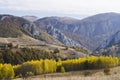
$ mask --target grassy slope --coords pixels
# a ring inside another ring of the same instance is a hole
[[[75,50],[71,48],[70,47],[67,51],[65,48],[67,48],[62,46],[56,45],[48,44],[43,41],[38,40],[30,37],[26,35],[21,36],[23,37],[14,38],[10,38],[12,37],[6,38],[0,37],[0,42],[7,43],[13,43],[13,45],[15,45],[19,44],[20,47],[27,47],[39,49],[48,50],[53,50],[58,48],[60,51],[59,55],[63,58],[69,58],[80,57],[84,57],[88,55],[81,52]]]
[[[21,32],[19,27],[17,27],[19,26],[15,24],[10,22],[5,21],[1,21],[0,24],[0,37],[13,37],[22,36],[23,33]]]
[[[59,45],[62,45],[62,43],[48,34],[40,30],[40,34],[38,36],[34,36],[35,38],[41,40],[41,41],[45,41],[47,43]]]
[[[14,38],[10,38],[12,37],[6,38],[0,37],[0,42],[7,43],[12,43],[16,45],[17,44],[25,46],[26,45],[31,45],[35,44],[33,45],[43,44],[44,42],[37,40],[26,35],[21,36],[23,37]]]

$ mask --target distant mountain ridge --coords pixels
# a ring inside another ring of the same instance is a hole
[[[47,32],[47,27],[49,27],[54,28],[58,30],[62,33],[68,38],[69,38],[78,44],[82,46],[87,48],[88,49],[93,50],[101,44],[112,35],[118,31],[119,29],[120,31],[120,14],[114,13],[103,13],[105,14],[100,14],[89,17],[81,20],[73,19],[70,18],[69,21],[64,21],[68,19],[56,17],[47,17],[40,19],[38,19],[38,20],[34,22],[39,28],[40,29],[41,29]],[[63,44],[65,44],[64,42]]]
[[[37,27],[34,23],[33,23],[21,17],[10,15],[0,15],[0,37],[6,37],[4,38],[9,37],[13,37],[14,38],[19,37],[23,35],[27,35],[34,38],[38,39],[42,41],[45,41],[49,43],[53,43],[54,40],[54,43],[58,43],[60,42],[50,36],[49,34],[44,33],[44,32],[39,30],[38,32]]]
[[[31,22],[33,22],[37,20],[39,18],[35,16],[31,16],[25,15],[27,16],[23,16],[21,17]]]
[[[93,51],[94,50],[104,43],[104,42],[117,32],[120,31],[120,14],[116,13],[102,13],[104,14],[99,14],[80,20],[68,17],[55,17],[57,16],[51,17],[46,17],[38,19],[34,21],[34,18],[33,21],[30,21],[22,17],[13,16],[9,15],[0,15],[0,22],[1,22],[4,24],[2,24],[3,26],[0,26],[2,29],[1,28],[1,33],[2,35],[5,30],[5,29],[3,27],[5,24],[1,21],[7,22],[12,26],[17,26],[10,29],[11,36],[12,35],[14,34],[11,32],[17,31],[12,29],[16,29],[20,31],[15,32],[15,34],[25,34],[37,39],[45,41],[49,43],[53,43],[53,44],[57,43],[61,43],[68,46],[81,46]],[[35,17],[33,16],[32,16],[30,17]],[[8,35],[7,32],[6,34]],[[27,17],[29,17],[28,15]]]

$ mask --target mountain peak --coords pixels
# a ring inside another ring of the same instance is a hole
[[[79,20],[74,18],[68,17],[60,17],[56,16],[52,16],[50,17],[46,17],[36,20],[39,21],[37,22],[42,21],[55,22],[55,21],[60,22],[66,24],[72,24],[78,22]]]
[[[83,22],[87,22],[85,21],[91,22],[96,21],[94,22],[104,21],[112,19],[114,19],[118,18],[118,15],[120,18],[120,14],[118,13],[111,12],[109,13],[102,13],[91,16],[86,18],[82,19]]]

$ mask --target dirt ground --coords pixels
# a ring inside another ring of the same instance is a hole
[[[22,79],[24,78],[13,79],[16,80],[120,80],[120,67],[114,67],[116,68],[111,68],[110,70],[110,74],[108,75],[105,74],[103,69],[99,70],[92,70],[78,71],[74,72],[76,71],[72,72],[60,73],[54,73],[41,75],[29,77],[27,78]]]

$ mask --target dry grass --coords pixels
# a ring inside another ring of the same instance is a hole
[[[87,55],[81,52],[79,52],[71,48],[70,48],[67,50],[65,49],[66,47],[59,45],[50,44],[46,43],[43,41],[38,40],[33,38],[26,35],[21,36],[23,37],[13,38],[10,37],[6,38],[0,37],[0,43],[13,43],[14,46],[19,45],[19,47],[22,47],[20,48],[25,47],[40,49],[43,50],[41,49],[45,50],[43,49],[49,50],[53,50],[57,48],[61,49],[60,50],[60,54],[61,52],[60,56],[64,58],[68,57],[71,58],[71,56],[74,57],[86,57]]]
[[[24,35],[22,37],[14,38],[8,37],[10,38],[4,38],[0,37],[0,43],[13,43],[13,45],[15,45],[19,44],[19,46],[33,45],[39,45],[40,44],[41,45],[45,43],[41,41],[40,41],[28,36]]]
[[[81,76],[66,76],[62,77],[64,76],[60,77],[48,77],[44,78],[36,77],[37,78],[33,77],[35,78],[29,78],[25,80],[120,80],[120,76],[119,78],[120,74],[116,74],[116,75],[102,76],[89,76],[85,77]],[[17,80],[24,80],[22,79],[14,79]]]
[[[80,71],[74,72],[60,73],[56,73],[43,75],[30,77],[26,79],[24,79],[24,80],[120,80],[120,67],[114,67],[116,68],[111,68],[111,73],[110,71],[111,74],[110,75],[106,75],[104,74],[104,70],[94,70]],[[89,71],[93,74],[86,76],[83,74],[86,72],[88,72]],[[19,78],[20,79],[13,79],[16,80],[23,80],[23,79]]]

